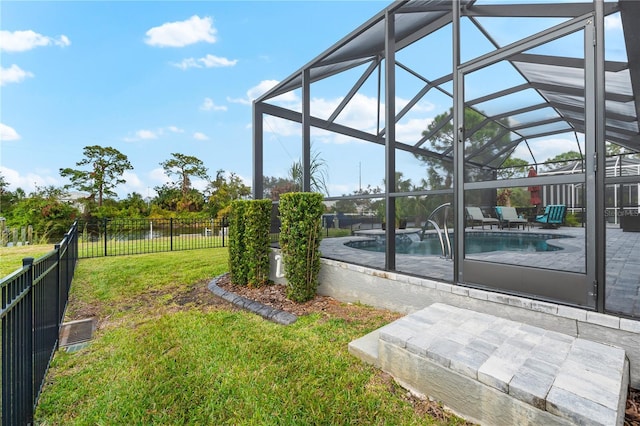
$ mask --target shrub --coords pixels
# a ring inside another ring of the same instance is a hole
[[[271,200],[236,200],[231,203],[228,222],[229,242],[229,268],[232,283],[238,285],[248,285],[252,287],[257,287],[267,283],[269,274],[269,231],[271,207]]]
[[[268,199],[263,200],[251,200],[245,205],[244,218],[244,242],[245,250],[244,254],[247,273],[247,284],[251,287],[258,287],[268,283],[269,271],[269,254],[270,250],[269,246],[270,240],[269,230],[272,201]]]
[[[581,226],[581,223],[578,217],[573,213],[568,213],[565,218],[565,225],[571,227],[577,227]]]
[[[318,193],[287,193],[281,195],[279,208],[281,219],[280,243],[284,264],[285,276],[287,280],[287,298],[297,302],[305,302],[315,297],[318,283],[318,275],[320,268],[320,256],[319,247],[320,239],[321,217],[323,212],[322,195]]]
[[[229,267],[231,282],[237,285],[246,285],[248,274],[248,268],[244,258],[245,248],[245,223],[244,216],[248,201],[244,200],[236,200],[231,203],[231,207],[229,217]]]

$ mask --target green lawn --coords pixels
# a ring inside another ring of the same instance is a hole
[[[105,248],[109,256],[128,255],[144,253],[153,253],[165,251],[175,251],[197,249],[204,249],[223,246],[223,238],[216,236],[204,237],[200,235],[182,235],[171,237],[161,237],[150,239],[141,239],[121,240],[111,239],[104,241],[90,242],[81,238],[78,243],[79,258],[94,257],[101,257],[105,255]]]
[[[45,244],[43,245],[33,245],[10,247],[0,247],[0,278],[1,278],[9,274],[22,267],[22,258],[29,257],[37,258],[53,250],[55,245],[51,244]]]
[[[289,326],[278,325],[246,312],[235,309],[213,297],[204,287],[209,280],[227,270],[227,249],[202,250],[81,260],[76,272],[68,314],[71,319],[92,315],[98,316],[100,325],[94,340],[83,350],[74,353],[58,352],[53,361],[36,413],[35,424],[162,424],[303,425],[314,424],[361,425],[378,424],[392,425],[439,424],[424,414],[419,414],[405,397],[406,392],[378,371],[347,353],[348,342],[388,322],[391,314],[363,306],[355,306],[348,317],[306,316]],[[461,422],[453,417],[450,424]]]

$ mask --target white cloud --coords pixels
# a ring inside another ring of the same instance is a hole
[[[0,123],[0,141],[8,141],[19,140],[21,137],[17,132],[16,130],[9,126],[2,123]]]
[[[206,180],[198,178],[194,178],[191,182],[193,188],[201,192],[205,190],[209,184],[210,183]]]
[[[146,33],[145,43],[152,46],[165,47],[181,47],[200,42],[215,43],[217,30],[213,26],[213,21],[211,17],[200,18],[199,16],[195,15],[188,19],[189,20],[164,23],[160,26],[149,29]]]
[[[226,58],[220,57],[215,56],[210,54],[205,55],[207,56],[198,59],[192,58],[187,58],[178,63],[170,63],[174,66],[179,68],[183,70],[190,68],[204,68],[227,67],[234,66],[237,62],[237,60],[230,60]]]
[[[155,197],[157,194],[153,188],[170,182],[169,176],[168,178],[162,168],[156,168],[142,176],[142,178],[132,171],[126,171],[123,173],[123,177],[126,181],[125,183],[118,186],[115,190],[120,199],[124,199],[129,194],[136,192],[140,194],[144,199]]]
[[[23,189],[28,194],[35,191],[36,187],[41,187],[53,185],[54,186],[59,186],[63,183],[59,178],[52,176],[48,170],[39,171],[35,173],[32,172],[22,175],[17,171],[0,165],[0,172],[4,177],[8,185],[9,190],[14,191],[18,188]]]
[[[153,186],[159,186],[173,182],[165,173],[164,169],[159,167],[152,170],[146,175],[151,184],[149,187],[145,188],[144,192],[138,191],[146,197],[147,190],[148,192],[149,190],[152,197],[156,195],[155,191],[153,190]],[[192,187],[201,191],[207,187],[208,183],[206,180],[196,178],[191,181]]]
[[[127,136],[122,139],[127,142],[132,142],[142,140],[148,140],[157,139],[164,131],[161,129],[155,131],[146,129],[142,129],[135,132],[133,136]]]
[[[30,30],[24,31],[6,31],[2,30],[0,33],[0,51],[17,52],[27,51],[40,46],[47,46],[53,44],[60,47],[65,47],[70,45],[71,43],[68,37],[64,35],[59,36],[58,38],[48,37]]]
[[[232,98],[228,97],[226,101],[247,105],[251,105],[253,101],[277,85],[280,82],[276,80],[263,80],[257,85],[249,89],[246,93],[246,98]],[[273,99],[283,103],[297,103],[301,102],[294,92],[288,92]]]
[[[370,133],[377,132],[378,98],[356,93],[334,121],[339,124]],[[413,106],[409,112],[396,126],[396,140],[408,143],[416,143],[420,138],[422,133],[433,119],[424,113],[432,112],[435,108],[432,103],[423,101]],[[293,136],[301,134],[300,124],[269,116],[265,121],[264,131],[283,136]],[[310,107],[312,115],[323,119],[328,119],[342,101],[342,97],[332,99],[312,98]],[[318,129],[312,128],[312,137],[324,143],[345,143],[360,142],[354,138],[332,133],[322,132]],[[293,91],[276,98],[282,106],[300,112],[301,104],[299,99]],[[278,83],[273,80],[268,80],[262,82],[248,91],[248,99],[259,96],[273,87]],[[396,101],[397,109],[401,110],[409,101],[398,97]],[[385,126],[384,117],[381,117],[380,127],[381,131]],[[384,111],[385,105],[380,105],[380,111]],[[242,103],[250,103],[247,99]]]
[[[143,129],[136,132],[136,136],[140,139],[145,140],[153,139],[157,139],[158,137],[158,132],[150,131],[152,130],[147,130]]]
[[[126,198],[127,195],[136,192],[143,196],[141,197],[154,196],[155,192],[150,188],[138,177],[136,173],[129,171],[123,171],[122,177],[126,182],[120,185],[116,189],[117,193],[120,198]]]
[[[61,35],[58,40],[54,40],[54,44],[61,47],[65,47],[70,45],[71,43],[68,37],[64,35]]]
[[[195,58],[187,58],[178,63],[171,63],[171,66],[172,65],[183,70],[185,70],[189,68],[201,68],[201,66],[200,66]]]
[[[223,106],[215,105],[214,101],[210,98],[208,98],[208,97],[204,99],[203,103],[200,107],[201,110],[208,111],[227,111],[227,107]]]
[[[176,134],[180,134],[185,133],[185,129],[180,128],[174,125],[163,127],[154,130],[146,129],[142,129],[135,131],[132,135],[131,133],[123,138],[124,141],[129,142],[134,142],[142,140],[151,140],[158,139],[170,133]]]
[[[368,129],[375,129],[376,109],[377,99],[357,94],[354,97],[341,113],[337,121],[341,124],[366,131]],[[301,129],[300,124],[275,117],[269,116],[265,118],[265,132],[273,133],[278,135],[285,136],[300,135]],[[311,100],[311,106],[312,115],[322,118],[328,118],[344,98],[339,98],[331,99],[315,98]],[[320,137],[325,142],[345,143],[354,139],[347,137],[341,137],[341,135],[322,132],[317,129],[312,129],[312,136]],[[264,89],[265,92],[278,83],[270,80],[262,83],[254,88],[254,94],[260,95],[260,89]],[[296,111],[300,111],[300,105],[298,101],[295,106],[289,103],[288,107]],[[274,83],[270,88],[268,83]],[[295,96],[288,98],[292,101]]]
[[[264,133],[272,133],[277,135],[284,136],[301,135],[301,128],[300,124],[273,116],[265,115],[264,120]]]
[[[237,62],[237,60],[230,60],[226,58],[220,57],[215,56],[208,53],[205,57],[199,59],[199,61],[203,63],[205,67],[209,68],[216,67],[223,67],[234,66]]]
[[[152,181],[156,182],[160,185],[167,183],[171,181],[169,178],[165,173],[164,169],[162,168],[156,168],[149,172],[148,176]]]
[[[201,132],[196,132],[193,134],[193,138],[197,140],[206,141],[204,140],[209,140],[209,138],[208,136]]]
[[[265,93],[270,90],[280,82],[276,80],[262,80],[258,85],[251,88],[247,91],[247,96],[251,102],[252,101]]]
[[[377,124],[378,101],[376,97],[370,97],[360,94],[356,94],[351,100],[335,121],[339,123],[351,127],[367,131],[367,130],[375,132]],[[384,111],[385,106],[381,105],[379,110]],[[383,127],[385,123],[381,122],[379,126]]]
[[[410,144],[415,144],[421,139],[423,130],[426,130],[429,125],[433,120],[432,118],[427,118],[419,119],[416,118],[403,122],[396,124],[396,140]]]
[[[0,67],[0,86],[10,83],[18,83],[29,77],[34,77],[33,73],[23,70],[18,66],[16,64],[12,64],[11,67],[7,68]]]
[[[435,110],[435,106],[433,103],[426,101],[419,102],[411,108],[411,112],[431,112]],[[398,110],[402,109],[408,102],[408,101],[398,98],[395,103],[399,106]]]
[[[227,101],[231,103],[235,103],[240,104],[247,105],[251,106],[252,104],[251,100],[250,100],[246,98],[238,98],[226,97]]]
[[[616,14],[612,15],[609,15],[605,17],[605,30],[609,30],[616,29],[621,30],[622,28],[622,23],[620,14]]]
[[[529,145],[537,162],[543,162],[559,154],[570,151],[578,151],[578,146],[575,139],[552,138],[548,139],[533,140],[529,141]],[[513,156],[527,160],[531,159],[531,155],[524,143],[520,143],[514,151]]]

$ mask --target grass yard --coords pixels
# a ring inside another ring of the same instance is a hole
[[[417,409],[411,398],[386,375],[348,354],[347,343],[391,321],[396,314],[353,304],[340,316],[319,313],[301,317],[291,326],[276,325],[253,314],[238,310],[212,295],[205,287],[209,280],[227,271],[227,252],[225,248],[81,260],[76,271],[68,314],[70,320],[94,315],[99,321],[99,329],[89,347],[74,353],[58,352],[53,361],[36,413],[35,424],[162,424],[305,425],[311,424],[362,425],[462,424],[457,418],[436,421],[424,410]]]
[[[37,258],[52,251],[54,248],[54,244],[43,244],[41,245],[30,245],[10,247],[0,247],[0,278],[4,277],[9,274],[22,267],[22,260],[26,257],[30,257]]]
[[[132,239],[126,240],[110,239],[106,241],[102,240],[94,242],[81,238],[78,243],[79,258],[97,257],[101,257],[105,256],[105,250],[108,256],[113,256],[128,255],[146,253],[154,253],[166,251],[174,251],[198,249],[204,249],[216,247],[223,247],[223,238],[218,236],[211,236],[205,237],[201,235],[178,235],[171,237],[159,237],[151,239]]]

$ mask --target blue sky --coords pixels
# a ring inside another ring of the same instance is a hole
[[[1,1],[0,6],[0,64],[2,68],[0,92],[0,171],[13,190],[20,186],[28,193],[38,186],[66,184],[58,169],[73,166],[82,158],[82,148],[89,145],[111,146],[126,154],[135,169],[124,174],[127,182],[116,189],[121,198],[134,191],[146,196],[154,196],[153,188],[168,181],[159,164],[177,153],[194,156],[202,160],[212,176],[220,169],[238,174],[250,185],[252,176],[251,100],[294,72],[390,4],[385,1],[215,1],[175,2],[164,1],[46,2]],[[312,130],[312,144],[327,163],[331,196],[352,192],[361,184],[382,185],[384,173],[383,148]],[[265,124],[265,175],[286,177],[288,167],[300,157],[300,126],[270,118]],[[450,30],[445,30],[400,52],[397,59],[423,73],[428,78],[437,78],[451,71]],[[451,100],[433,90],[397,125],[398,140],[414,142],[435,116],[451,108]],[[327,118],[363,70],[356,69],[312,86],[312,115]],[[367,82],[337,122],[374,132],[376,128],[376,79]],[[547,26],[505,19],[485,22],[501,45],[533,33]],[[537,162],[577,147],[574,135],[562,135],[531,143]],[[463,60],[482,54],[492,48],[473,27],[463,27]],[[619,17],[608,19],[608,47],[613,47],[610,59],[621,59]],[[417,181],[425,169],[413,156],[398,153],[398,168]],[[398,84],[396,104],[399,110],[424,83],[408,79]],[[582,39],[571,36],[548,48],[563,54]],[[513,84],[505,73],[498,79],[490,79],[497,87],[479,83],[480,90],[501,90],[500,84]],[[280,99],[279,103],[299,110],[300,94],[293,93]],[[521,149],[515,154],[527,160],[528,150]],[[205,182],[194,181],[196,188],[204,190]]]
[[[89,145],[111,146],[126,154],[135,169],[125,175],[128,182],[116,191],[122,196],[134,190],[146,196],[150,189],[166,181],[159,164],[176,152],[201,158],[213,176],[218,168],[234,172],[251,182],[251,99],[296,70],[389,4],[381,1],[309,2],[284,1],[118,2],[22,2],[2,1],[1,8],[2,48],[1,52],[2,82],[0,89],[2,134],[0,168],[11,189],[21,187],[28,192],[36,186],[65,184],[59,173],[59,168],[72,167],[82,158],[82,148]]]

